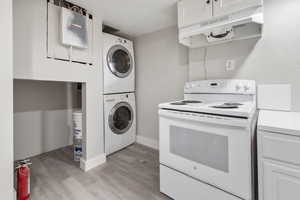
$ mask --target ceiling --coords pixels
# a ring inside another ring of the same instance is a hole
[[[176,4],[177,0],[98,0],[98,2],[101,1],[102,16],[104,24],[109,25],[120,30],[124,34],[133,37],[139,36],[144,34],[153,32],[169,27],[176,25],[177,21],[177,14]]]

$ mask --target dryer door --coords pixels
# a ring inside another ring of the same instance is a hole
[[[126,102],[121,102],[119,103],[113,107],[109,115],[109,126],[113,133],[120,135],[125,134],[131,127],[133,122],[133,118],[134,116],[132,107]]]
[[[120,78],[125,78],[131,74],[133,67],[133,61],[132,56],[128,50],[124,47],[120,45],[115,45],[117,46],[113,46],[109,51],[107,55],[107,64],[109,68],[110,71],[116,76]]]

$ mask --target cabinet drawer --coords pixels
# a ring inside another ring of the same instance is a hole
[[[262,146],[261,145],[262,151],[262,156],[266,158],[272,159],[293,164],[300,165],[300,137],[285,135],[281,134],[271,133],[261,131],[260,133],[259,131],[259,142]]]
[[[197,180],[187,176],[169,168],[164,166],[165,165],[160,165],[160,191],[165,194],[177,200],[206,200],[241,200],[241,199],[222,190],[216,188]]]

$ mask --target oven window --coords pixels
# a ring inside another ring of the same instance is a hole
[[[228,143],[228,137],[215,134],[211,133],[203,132],[174,126],[170,126],[170,151],[171,153],[206,166],[228,173],[229,171],[229,166]]]

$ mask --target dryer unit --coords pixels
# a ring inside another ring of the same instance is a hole
[[[108,155],[124,148],[135,142],[136,138],[136,116],[135,97],[135,93],[127,93],[123,94],[104,95],[105,125],[105,151],[107,155]]]
[[[104,82],[104,94],[110,94],[131,92],[135,92],[135,64],[134,57],[133,42],[123,38],[105,33],[103,33],[104,40],[103,41],[104,45],[103,54],[103,68],[104,68],[103,72],[104,78],[103,76]]]

